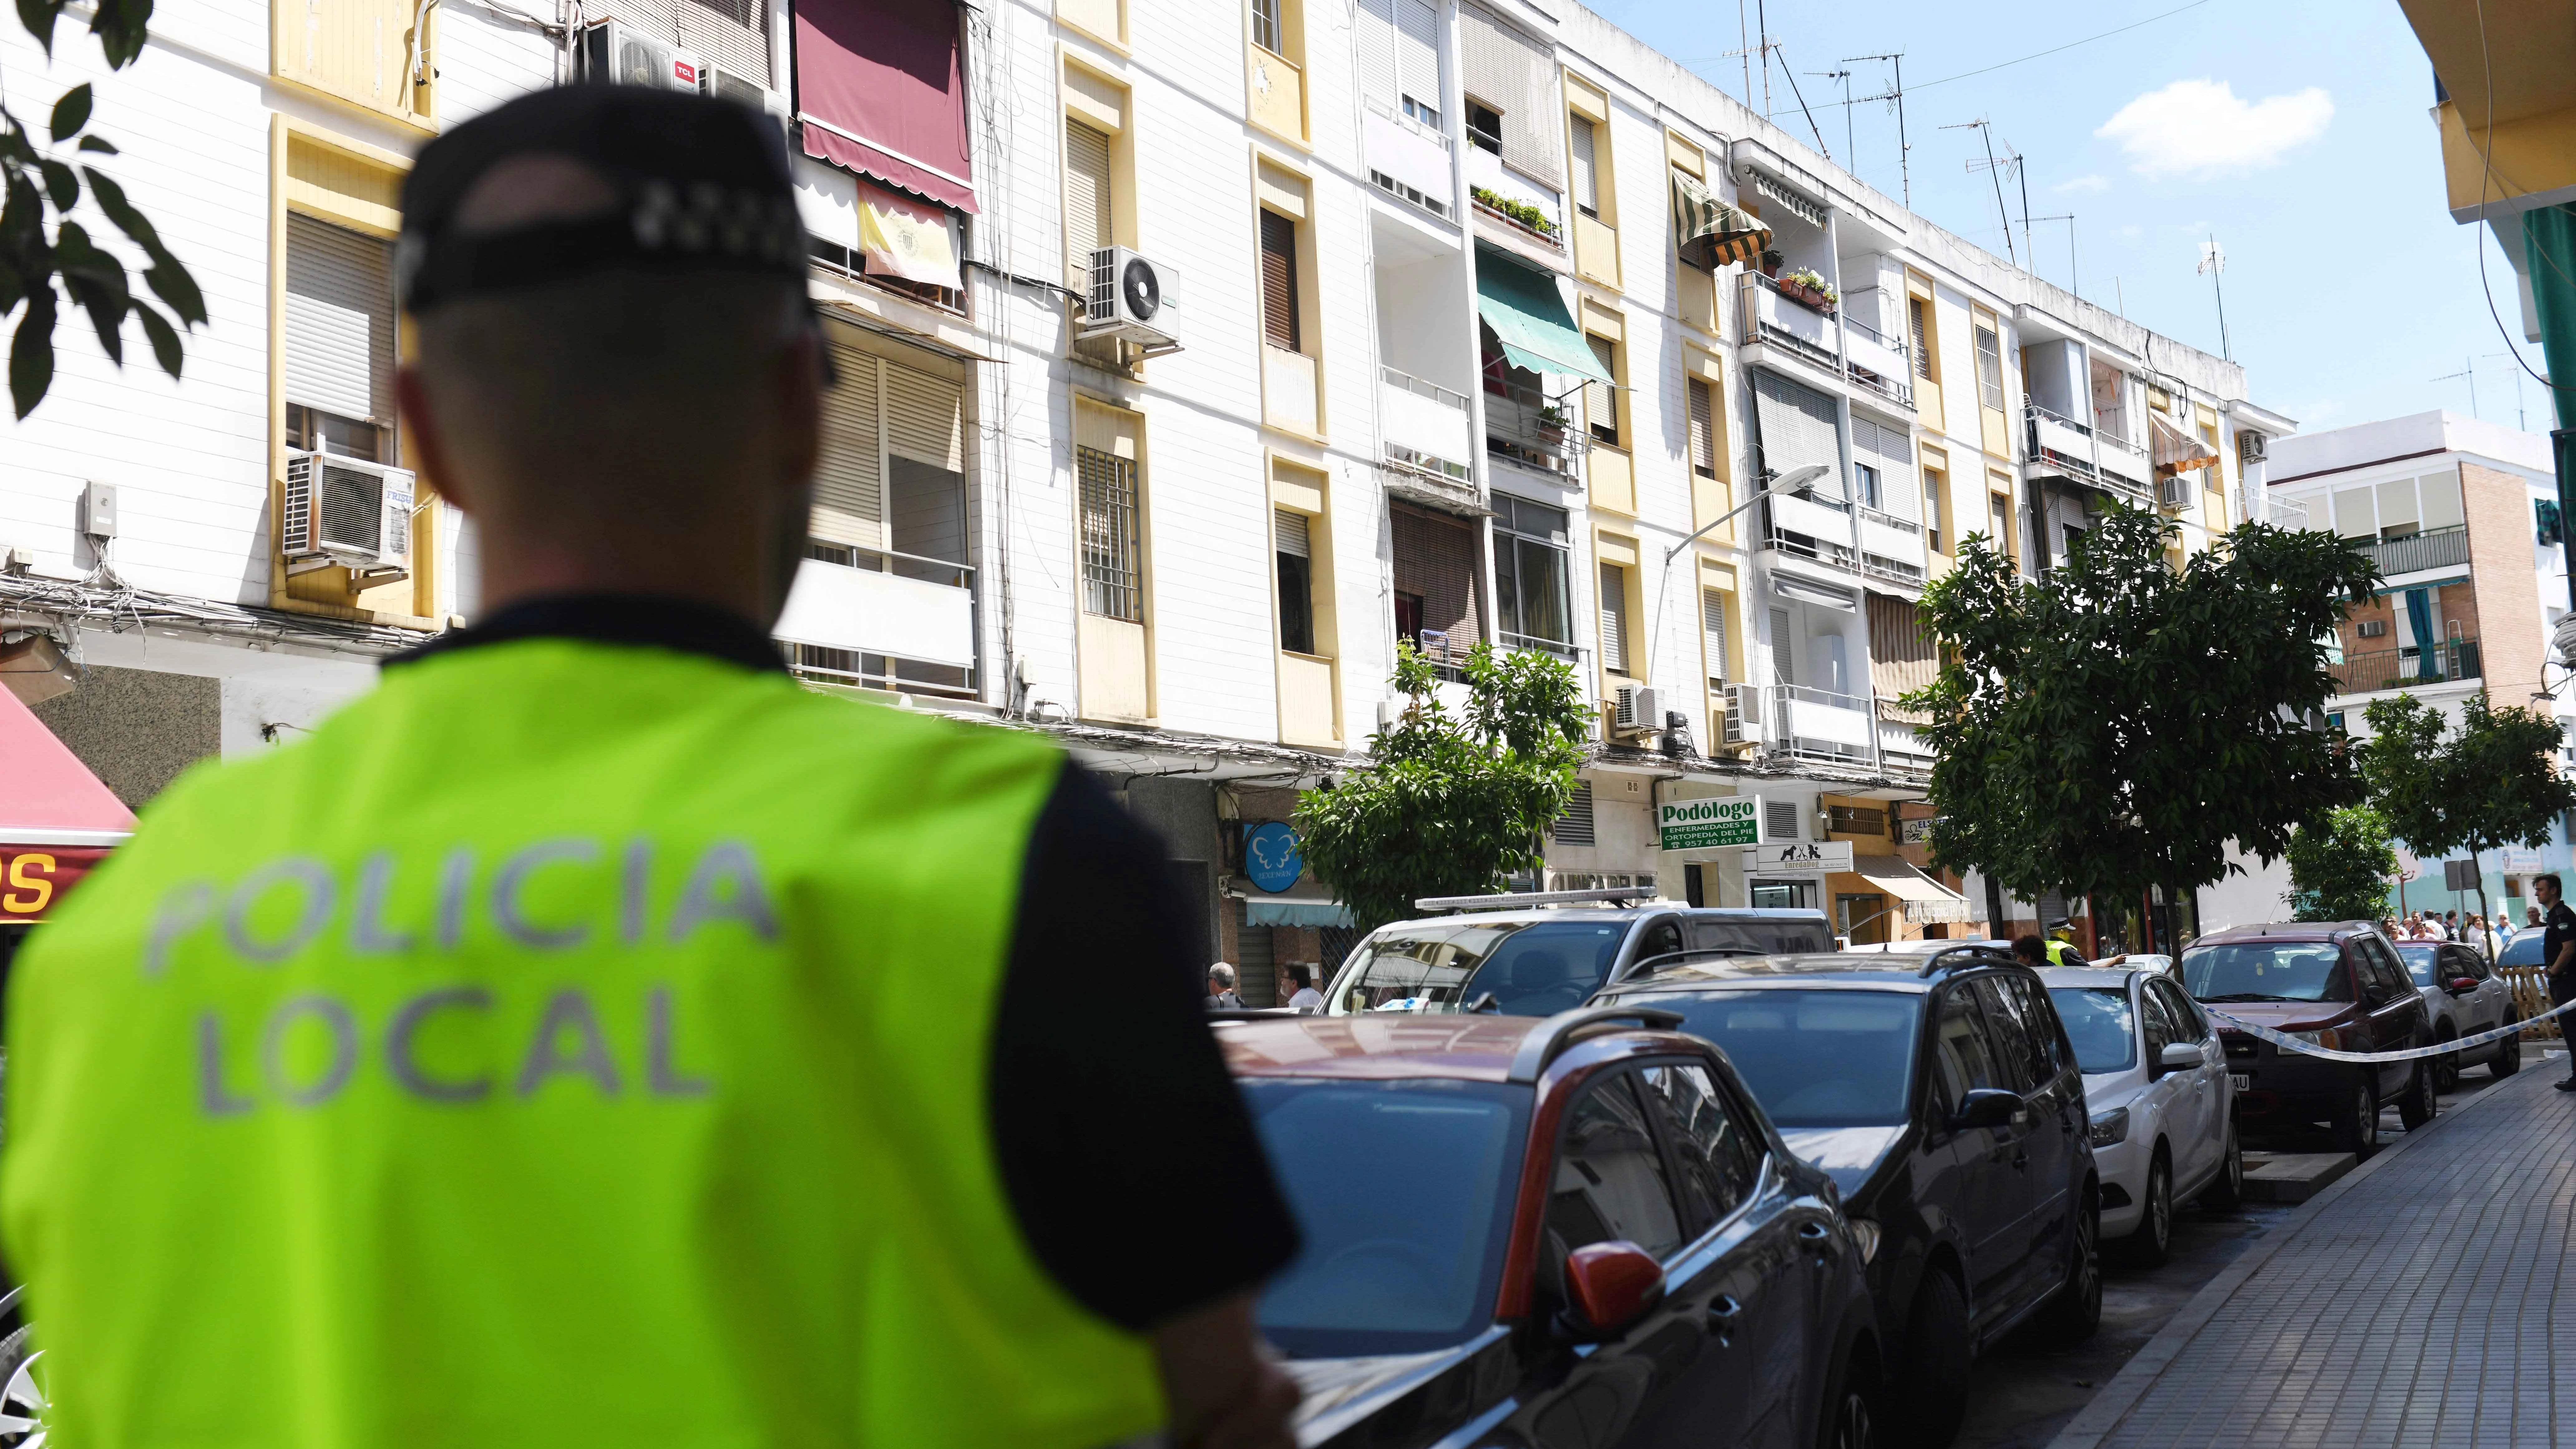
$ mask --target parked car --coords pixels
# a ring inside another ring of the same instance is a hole
[[[1492,1008],[1506,1014],[1543,1016],[1577,1007],[1645,961],[1692,949],[1760,954],[1833,950],[1835,941],[1823,912],[1815,910],[1690,908],[1667,902],[1632,904],[1600,901],[1609,891],[1481,896],[1457,913],[1394,923],[1379,928],[1353,950],[1326,992],[1328,1015],[1383,1011],[1458,1011],[1493,996]]]
[[[2545,933],[2538,929],[2526,929],[2516,933],[2496,958],[2497,967],[2537,968],[2546,964],[2544,959]]]
[[[1682,1029],[1718,1045],[1768,1113],[1791,1150],[1834,1176],[1866,1260],[1881,1342],[1889,1345],[1889,1420],[1921,1445],[1948,1443],[1964,1414],[1966,1376],[1973,1357],[2021,1324],[2043,1320],[2058,1343],[2088,1338],[2100,1320],[2100,1196],[2077,1057],[2037,974],[1990,947],[1963,946],[1919,960],[1904,954],[1854,953],[1763,958],[1697,957],[1666,963],[1604,993],[1606,1001],[1679,1012]]]
[[[2432,1044],[2432,1020],[2392,942],[2371,922],[2253,924],[2205,934],[2184,951],[2180,966],[2186,990],[2205,1005],[2332,1050],[2382,1052]],[[2330,1125],[2339,1147],[2365,1157],[2375,1150],[2379,1108],[2393,1101],[2409,1130],[2431,1121],[2437,1110],[2433,1073],[2421,1059],[2373,1065],[2334,1062],[2279,1047],[2219,1023],[2236,1096],[2239,1126],[2249,1132],[2299,1127],[2322,1120]]]
[[[1302,1230],[1300,1255],[1264,1289],[1257,1316],[1305,1390],[1297,1425],[1301,1444],[1512,1446],[1864,1446],[1874,1442],[1880,1362],[1858,1240],[1837,1207],[1834,1181],[1788,1152],[1743,1085],[1708,1043],[1661,1028],[1669,1014],[1612,1006],[1550,1017],[1377,1015],[1222,1021],[1218,1034]]]
[[[2159,1266],[2169,1256],[2175,1203],[2198,1200],[2224,1210],[2241,1202],[2243,1170],[2223,1045],[2214,1024],[2164,971],[2123,965],[2117,968],[2043,968],[2041,975],[2081,1067],[2101,1197],[2103,1239],[2138,1267]]]
[[[2396,948],[2432,1018],[2435,1041],[2461,1038],[2502,1026],[2519,1018],[2510,989],[2477,948],[2459,943],[2399,943]],[[2497,1041],[2433,1059],[2435,1091],[2445,1093],[2456,1089],[2462,1066],[2485,1062],[2494,1078],[2508,1077],[2520,1069],[2519,1036],[2508,1036]]]

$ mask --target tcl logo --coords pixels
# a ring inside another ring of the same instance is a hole
[[[692,86],[699,84],[698,68],[684,61],[674,61],[673,66],[675,77]]]

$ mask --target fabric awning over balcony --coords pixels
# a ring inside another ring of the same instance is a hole
[[[1751,178],[1756,189],[1811,225],[1820,229],[1827,225],[1826,210],[1814,200],[1797,192],[1784,183],[1757,170],[1752,172]]]
[[[1678,247],[1683,258],[1713,270],[1731,263],[1751,262],[1771,244],[1772,232],[1755,217],[1720,200],[1704,183],[1677,170],[1672,174]]]
[[[1493,329],[1508,361],[1527,370],[1570,376],[1604,384],[1614,383],[1600,366],[1562,298],[1552,275],[1507,259],[1492,250],[1480,247],[1477,253],[1478,310],[1484,322]]]
[[[2209,466],[2220,462],[2215,450],[2157,412],[2149,411],[2148,418],[2152,434],[2154,465],[2159,474],[2170,476],[2180,472]]]
[[[793,8],[799,129],[805,154],[868,175],[958,211],[976,213],[964,92],[960,18],[955,0],[803,0]]]
[[[1966,921],[1972,917],[1968,903],[1962,896],[1937,882],[1899,856],[1854,855],[1854,871],[1902,902],[1906,921],[1917,923]]]

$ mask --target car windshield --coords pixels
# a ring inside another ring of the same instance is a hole
[[[1680,1012],[1685,1030],[1719,1045],[1777,1125],[1790,1128],[1892,1124],[1904,1122],[1921,997],[1910,993],[1840,990],[1753,989],[1689,994],[1658,994],[1631,999]]]
[[[2544,933],[2537,929],[2525,929],[2507,943],[2497,960],[2499,966],[2533,967],[2543,965]]]
[[[2436,982],[2439,948],[2429,945],[2401,945],[2397,949],[2418,987],[2431,986]]]
[[[2051,987],[2048,992],[2074,1046],[2081,1073],[2094,1074],[2127,1070],[2136,1063],[2136,1037],[2132,1004],[2126,989],[2118,987]]]
[[[1503,1014],[1544,1016],[1580,1005],[1604,982],[1630,925],[1627,917],[1537,921],[1462,920],[1393,929],[1367,943],[1328,1008],[1332,1015],[1369,1011],[1455,1011],[1491,992]]]
[[[1301,1252],[1263,1291],[1256,1315],[1267,1338],[1293,1357],[1318,1358],[1418,1352],[1462,1342],[1491,1321],[1526,1129],[1528,1089],[1448,1080],[1382,1083],[1299,1080],[1248,1080],[1242,1090],[1300,1229]]]
[[[2184,983],[2191,996],[2205,1002],[2314,1001],[2350,1001],[2348,974],[2339,967],[2339,947],[2333,942],[2297,942],[2257,940],[2198,947],[2187,951],[2181,960]]]

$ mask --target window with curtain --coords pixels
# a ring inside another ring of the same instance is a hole
[[[1292,352],[1303,350],[1298,286],[1296,222],[1287,216],[1265,209],[1259,211],[1261,287],[1265,339],[1269,344]]]
[[[1994,328],[1980,324],[1975,330],[1978,372],[1981,401],[1984,407],[1998,411],[2005,410],[2005,398],[1999,336]]]
[[[1143,623],[1137,462],[1088,447],[1075,448],[1079,484],[1084,607],[1087,612],[1130,622]]]
[[[1585,215],[1598,219],[1600,198],[1597,172],[1595,123],[1590,119],[1578,114],[1571,114],[1569,126],[1573,197],[1579,210]]]
[[[1689,422],[1689,457],[1694,472],[1700,477],[1714,479],[1717,475],[1717,459],[1714,422],[1715,391],[1711,384],[1697,379],[1687,379],[1686,386]]]
[[[1600,645],[1603,668],[1622,674],[1633,674],[1630,661],[1626,569],[1620,565],[1605,563],[1598,565]]]
[[[1278,594],[1280,647],[1290,653],[1315,654],[1313,582],[1309,516],[1284,508],[1275,509],[1275,545]]]
[[[1595,381],[1586,381],[1584,389],[1586,417],[1590,433],[1595,440],[1616,447],[1621,439],[1616,386]],[[1586,334],[1586,341],[1602,371],[1614,378],[1619,376],[1615,344],[1596,335]]]

